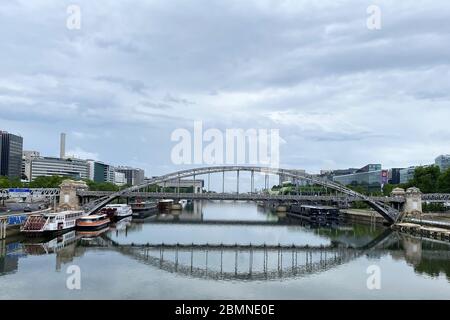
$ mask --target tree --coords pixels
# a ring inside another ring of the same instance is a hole
[[[0,176],[0,188],[4,188],[5,189],[10,187],[10,183],[9,178],[4,176]]]
[[[414,174],[414,178],[411,182],[411,186],[412,185],[420,189],[424,193],[433,193],[437,192],[438,188],[438,181],[440,174],[440,168],[437,166],[430,166],[428,167],[416,167]]]
[[[109,182],[97,182],[87,179],[83,180],[85,181],[91,191],[119,191],[119,186]]]
[[[438,192],[443,193],[450,193],[450,169],[449,169],[445,171],[439,176],[438,183]]]
[[[62,182],[63,181],[67,179],[68,179],[68,177],[58,176],[40,176],[35,179],[29,183],[29,187],[32,188],[58,188]]]

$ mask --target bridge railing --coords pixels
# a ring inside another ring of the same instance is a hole
[[[266,200],[295,201],[299,201],[303,200],[308,201],[348,201],[346,202],[360,201],[360,198],[342,195],[279,195],[255,193],[190,193],[156,192],[146,192],[130,191],[130,192],[123,194],[122,197],[135,198],[149,198],[162,199],[166,198],[183,199],[193,199],[218,200],[222,199],[227,200]],[[76,194],[81,197],[97,197],[102,198],[113,194],[113,192],[103,191],[80,191]],[[403,203],[404,199],[396,197],[370,197],[371,200],[392,203]],[[98,203],[101,199],[97,199]]]

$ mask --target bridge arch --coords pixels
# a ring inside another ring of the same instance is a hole
[[[394,223],[399,218],[399,212],[393,208],[381,202],[372,200],[367,196],[359,193],[335,182],[319,178],[309,174],[303,173],[288,169],[256,166],[217,166],[203,167],[183,170],[152,178],[143,183],[117,192],[103,198],[98,199],[92,202],[92,206],[88,214],[94,213],[113,200],[125,194],[125,193],[138,191],[152,185],[184,178],[200,176],[205,174],[231,172],[237,172],[244,171],[275,175],[281,175],[305,181],[349,195],[360,199],[370,206],[390,223]]]

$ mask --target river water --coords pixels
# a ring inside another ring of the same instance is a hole
[[[442,242],[416,238],[394,232],[379,226],[358,224],[340,221],[317,225],[288,216],[283,218],[250,202],[216,202],[208,201],[185,206],[181,213],[167,213],[141,220],[123,221],[97,234],[83,234],[73,231],[53,239],[27,239],[20,237],[1,243],[0,262],[0,299],[450,299],[450,244]]]

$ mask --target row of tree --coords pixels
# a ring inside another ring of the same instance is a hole
[[[7,177],[0,176],[0,188],[58,188],[62,182],[69,178],[60,176],[42,176],[38,177],[30,182],[22,182],[18,179],[11,179]],[[87,179],[83,179],[86,183],[91,191],[118,191],[121,189],[129,187],[128,185],[122,186],[120,187],[112,183],[108,182],[95,182],[91,180]]]

